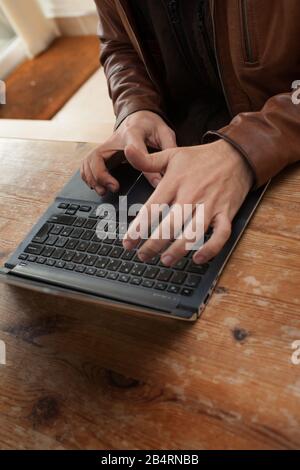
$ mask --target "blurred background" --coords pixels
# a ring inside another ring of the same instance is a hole
[[[0,137],[100,142],[111,134],[114,123],[114,115],[108,94],[106,81],[99,60],[100,44],[97,35],[98,18],[94,0],[0,0],[0,80],[4,81],[6,86],[6,104],[0,105]]]

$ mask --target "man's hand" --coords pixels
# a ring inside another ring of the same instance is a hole
[[[95,150],[83,161],[81,169],[81,177],[91,189],[94,189],[101,197],[105,194],[107,190],[115,192],[119,189],[119,182],[111,176],[106,167],[105,162],[118,150],[124,150],[126,146],[132,145],[143,154],[143,158],[148,158],[147,146],[164,150],[164,149],[176,147],[176,140],[175,133],[167,125],[159,115],[148,111],[139,111],[127,117],[113,135],[104,143]],[[158,172],[145,172],[144,174],[152,186],[156,187],[161,179],[161,174]]]
[[[195,204],[204,203],[204,227],[205,231],[212,225],[213,233],[210,239],[194,254],[193,259],[195,263],[200,264],[205,263],[219,253],[231,234],[231,224],[234,217],[243,202],[253,183],[253,177],[250,169],[239,153],[228,142],[220,141],[207,145],[166,150],[152,155],[147,158],[145,153],[131,145],[125,149],[126,157],[135,168],[145,172],[164,174],[163,178],[152,195],[131,225],[124,239],[123,244],[126,249],[132,249],[137,246],[140,240],[135,239],[140,227],[145,225],[144,213],[151,214],[151,205],[168,204],[171,208],[175,205]],[[187,231],[180,238],[168,240],[158,237],[157,234],[161,234],[163,230],[162,224],[171,227],[171,233],[176,234],[181,227],[176,226],[176,219],[171,210],[155,231],[157,236],[152,236],[139,248],[139,256],[142,261],[147,261],[159,253],[163,263],[167,266],[172,266],[189,251],[186,247],[190,240],[184,236]],[[195,227],[195,219],[191,221]]]

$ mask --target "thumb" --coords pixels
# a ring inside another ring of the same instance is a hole
[[[172,129],[169,128],[165,126],[158,128],[158,135],[159,139],[160,147],[163,150],[170,148],[174,148],[177,147],[176,136]]]
[[[143,172],[154,173],[163,173],[168,165],[170,154],[168,151],[164,151],[151,154],[146,153],[138,149],[132,145],[128,145],[125,149],[125,154],[127,159],[132,166],[136,169]]]

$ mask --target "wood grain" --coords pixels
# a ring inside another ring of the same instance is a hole
[[[0,119],[19,119],[50,120],[100,66],[99,61],[99,39],[95,36],[79,36],[77,37],[61,37],[55,40],[48,50],[42,53],[36,58],[27,61],[17,68],[6,80],[7,94],[7,104],[0,107]]]
[[[0,367],[0,448],[28,449],[294,449],[300,447],[300,367],[291,364],[292,342],[300,337],[300,229],[299,220],[300,198],[300,166],[293,166],[275,180],[228,264],[213,296],[201,319],[194,325],[170,320],[121,313],[112,309],[43,295],[0,285],[0,339],[6,341],[8,365]],[[77,144],[10,141],[2,140],[0,146],[0,254],[2,263],[78,166],[82,156],[92,147]]]

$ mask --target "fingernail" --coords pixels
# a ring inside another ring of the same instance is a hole
[[[166,266],[171,266],[173,264],[174,260],[175,259],[171,256],[170,255],[166,255],[161,258],[162,263]]]
[[[156,188],[159,184],[161,180],[162,179],[156,178],[152,181],[153,186]]]
[[[143,262],[146,262],[149,258],[149,256],[144,253],[138,253],[138,255],[139,259]]]
[[[97,193],[101,196],[103,196],[105,193],[106,192],[105,189],[104,189],[101,187],[96,187],[95,189]]]
[[[108,184],[107,187],[111,192],[116,192],[116,187],[112,184]]]
[[[200,254],[199,254],[195,256],[194,259],[195,264],[204,264],[206,260],[206,257],[204,255]]]
[[[123,240],[123,245],[126,250],[132,250],[133,248],[133,243],[131,241],[127,240]]]

